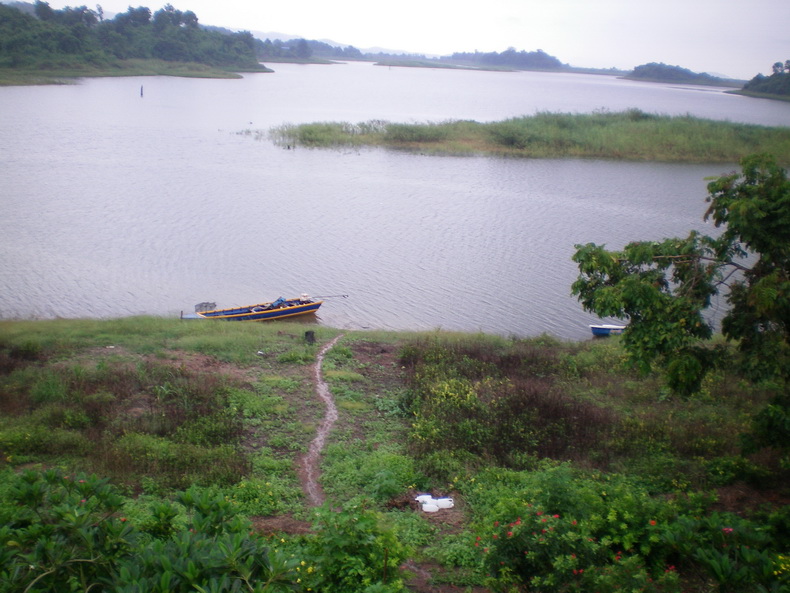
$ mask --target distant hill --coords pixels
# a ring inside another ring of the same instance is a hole
[[[635,80],[654,82],[672,82],[690,84],[718,86],[740,86],[740,82],[713,76],[707,73],[696,73],[688,69],[677,66],[672,66],[661,63],[654,62],[638,66],[630,73],[623,78]]]

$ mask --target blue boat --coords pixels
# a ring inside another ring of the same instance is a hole
[[[224,309],[214,309],[204,310],[198,305],[194,314],[182,315],[182,319],[214,319],[234,321],[259,321],[285,318],[312,313],[318,310],[323,301],[310,299],[308,295],[303,294],[299,297],[292,299],[279,298],[273,302],[261,303],[253,305]]]
[[[589,326],[594,337],[606,337],[611,335],[615,335],[622,334],[626,327],[622,325],[602,324],[592,324]]]

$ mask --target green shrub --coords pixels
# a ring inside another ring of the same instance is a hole
[[[291,513],[299,509],[304,495],[299,485],[279,476],[271,475],[264,478],[247,478],[227,489],[227,496],[234,504],[239,512],[248,515],[267,516]]]
[[[54,428],[44,425],[17,425],[0,430],[0,452],[7,456],[15,456],[28,454],[51,455],[85,455],[94,449],[94,445],[88,438],[77,432],[61,428]]]
[[[114,446],[115,454],[123,459],[130,470],[163,480],[166,485],[172,488],[184,488],[194,483],[204,485],[215,484],[220,486],[234,484],[244,475],[249,472],[249,462],[235,447],[224,445],[209,447],[203,447],[187,443],[177,443],[161,437],[136,433],[129,433],[118,439]]]
[[[353,506],[346,506],[340,513],[325,507],[318,510],[315,528],[317,535],[308,542],[307,549],[308,556],[316,563],[317,569],[308,581],[312,589],[324,593],[340,593],[363,592],[394,593],[405,590],[399,566],[407,559],[408,550],[398,539],[394,531],[385,527],[379,514]]]
[[[384,502],[402,493],[410,487],[421,480],[413,459],[396,451],[384,447],[374,450],[369,450],[359,445],[337,444],[327,447],[323,481],[326,485],[326,489],[336,500],[347,500],[357,497],[368,497],[377,502]]]

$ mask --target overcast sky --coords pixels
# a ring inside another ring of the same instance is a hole
[[[790,0],[562,0],[391,0],[387,2],[366,0],[170,0],[174,8],[194,11],[201,23],[251,31],[276,32],[317,40],[328,40],[362,49],[376,47],[418,53],[445,55],[457,51],[503,51],[509,47],[530,51],[540,49],[572,66],[629,69],[648,62],[656,62],[748,80],[759,72],[770,75],[773,62],[790,60]],[[125,12],[129,6],[147,6],[153,12],[163,7],[166,1],[99,0],[105,12]],[[67,2],[49,1],[53,8],[83,5],[81,1]]]

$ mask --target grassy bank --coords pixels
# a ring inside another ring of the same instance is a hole
[[[543,113],[496,122],[452,121],[439,123],[405,124],[376,121],[355,124],[347,123],[318,123],[280,126],[266,133],[256,133],[257,138],[268,137],[280,145],[316,147],[375,146],[408,150],[431,154],[483,154],[529,158],[606,158],[641,161],[713,163],[736,163],[745,155],[757,152],[770,152],[783,164],[790,164],[790,127],[773,128],[708,120],[687,116],[660,116],[632,109],[625,112],[582,114]]]
[[[107,64],[90,65],[86,64],[55,63],[34,69],[0,68],[0,86],[55,84],[70,84],[77,78],[88,77],[162,76],[229,79],[240,78],[242,70],[233,70],[209,66],[210,65],[187,62],[175,62],[160,60],[150,60],[135,59],[131,60],[122,60]],[[262,65],[258,70],[248,70],[245,72],[273,72]]]
[[[168,591],[188,590],[184,574],[217,574],[214,590],[236,573],[279,579],[295,591],[363,592],[432,591],[445,584],[492,592],[527,586],[536,591],[720,591],[739,573],[739,591],[775,590],[790,577],[785,558],[790,522],[788,478],[771,449],[749,457],[741,455],[740,438],[771,393],[724,374],[711,377],[699,397],[673,399],[656,376],[638,377],[626,365],[617,339],[568,344],[545,337],[523,340],[445,333],[346,332],[324,360],[323,372],[339,412],[323,455],[321,482],[333,512],[310,510],[300,486],[299,464],[325,412],[315,393],[313,365],[318,348],[341,332],[313,325],[318,344],[307,343],[304,324],[222,324],[143,317],[101,321],[0,322],[0,521],[0,554],[17,571],[0,574],[5,591],[24,590],[34,578],[42,592],[50,577],[88,568],[64,560],[53,568],[40,538],[51,537],[75,559],[100,524],[113,555],[104,565],[114,584],[158,592],[153,583],[169,582]],[[456,507],[433,514],[420,512],[412,500],[418,491],[453,497]],[[110,478],[117,496],[89,474]],[[252,558],[272,558],[271,566],[248,565]],[[43,523],[62,526],[45,534],[37,526]]]

